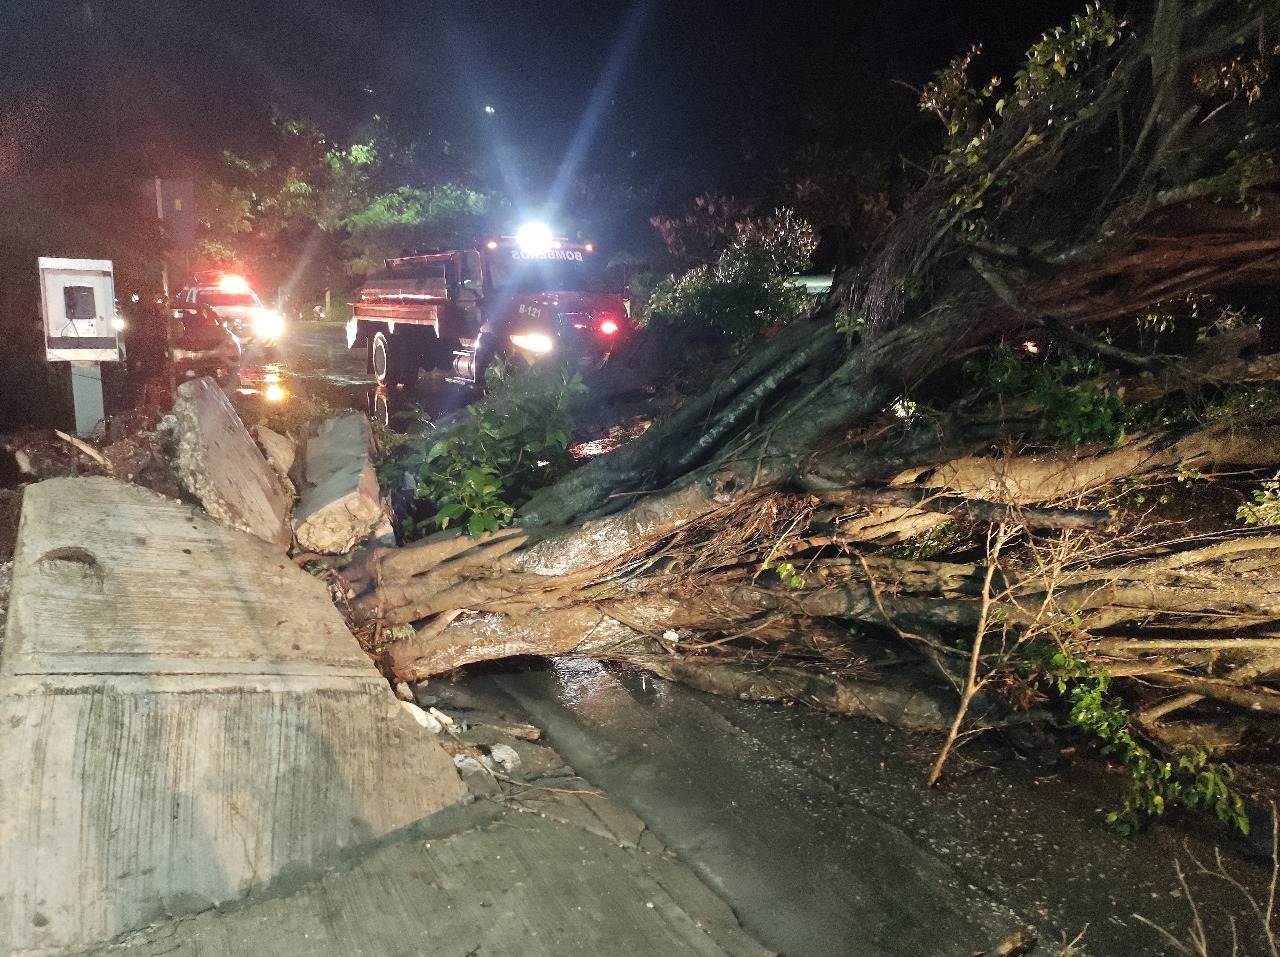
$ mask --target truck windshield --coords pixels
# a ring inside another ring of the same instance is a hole
[[[486,258],[493,289],[498,290],[529,292],[556,291],[586,291],[593,277],[593,270],[589,255],[578,251],[564,251],[565,259],[524,259],[518,249],[501,248],[488,253]]]
[[[197,293],[195,301],[217,307],[252,306],[261,305],[252,292],[230,292],[219,290],[205,290]]]

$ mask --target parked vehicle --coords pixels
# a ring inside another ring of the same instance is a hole
[[[421,368],[445,370],[453,381],[473,385],[482,383],[485,368],[495,357],[520,354],[531,361],[562,357],[583,367],[598,367],[630,341],[636,329],[620,290],[611,290],[595,265],[593,246],[554,239],[546,232],[491,240],[476,247],[386,260],[383,271],[367,278],[346,328],[349,348],[366,348],[368,369],[380,384],[401,385],[414,382]]]
[[[238,371],[242,355],[241,344],[223,318],[210,305],[174,305],[162,295],[146,297],[134,293],[125,303],[117,302],[115,326],[119,337],[122,368],[127,378],[136,384],[153,380],[168,381],[171,371],[180,379],[199,375],[230,376]]]
[[[243,343],[256,339],[266,346],[272,346],[285,332],[285,321],[280,313],[265,306],[243,277],[225,272],[204,272],[196,275],[192,283],[181,290],[173,300],[175,309],[209,306],[224,320],[227,327]]]
[[[170,331],[173,364],[179,376],[209,374],[219,378],[236,372],[240,363],[242,352],[239,340],[231,331],[225,319],[208,303],[182,305],[173,309]]]

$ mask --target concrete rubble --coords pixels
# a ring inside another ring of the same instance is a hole
[[[212,518],[230,528],[243,530],[285,550],[293,540],[288,520],[290,500],[223,392],[211,378],[205,377],[179,385],[174,408],[179,436],[175,467],[184,488],[198,499]]]
[[[374,461],[374,439],[367,417],[360,412],[350,412],[327,419],[303,445],[294,469],[300,496],[293,515],[294,534],[301,549],[322,554],[342,554],[368,536],[384,516]]]
[[[528,726],[512,727],[505,715],[450,715],[433,696],[399,702],[337,615],[324,584],[298,569],[271,544],[212,521],[195,508],[107,477],[51,479],[25,489],[0,681],[0,957],[97,953],[232,955],[464,954],[765,956],[725,905],[627,811],[586,785]]]
[[[0,835],[0,955],[73,952],[163,918],[198,911],[270,886],[281,874],[315,866],[454,803],[466,794],[448,753],[400,707],[331,604],[325,584],[301,571],[268,544],[210,521],[196,509],[133,486],[97,477],[48,480],[25,489],[0,679],[0,803],[6,809]]]
[[[296,457],[296,444],[292,439],[260,424],[251,429],[254,438],[270,466],[279,480],[287,496],[292,499],[296,492],[290,473]]]

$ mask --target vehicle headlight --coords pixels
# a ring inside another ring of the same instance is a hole
[[[517,348],[534,353],[546,353],[552,351],[555,345],[549,336],[539,333],[530,333],[528,334],[517,334],[510,337],[512,342]]]
[[[267,339],[277,339],[284,333],[284,320],[280,314],[272,310],[262,309],[255,314],[253,322],[253,331],[256,337]]]

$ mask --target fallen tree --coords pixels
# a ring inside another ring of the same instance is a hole
[[[950,137],[931,174],[870,261],[841,275],[826,305],[734,359],[705,391],[634,440],[539,492],[519,510],[515,526],[476,540],[448,531],[400,549],[369,549],[341,573],[349,613],[391,676],[415,681],[475,662],[516,655],[584,655],[625,660],[717,693],[798,701],[961,736],[975,702],[984,705],[975,723],[1004,720],[1044,698],[1032,678],[1113,675],[1136,688],[1137,726],[1160,742],[1160,720],[1204,701],[1257,716],[1280,713],[1280,695],[1266,683],[1280,665],[1280,534],[1235,521],[1236,501],[1211,480],[1230,471],[1254,489],[1280,465],[1280,403],[1270,399],[1231,411],[1222,388],[1280,379],[1280,355],[1258,354],[1265,335],[1223,305],[1240,292],[1273,285],[1280,258],[1280,211],[1271,161],[1280,129],[1266,74],[1280,56],[1280,13],[1263,2],[1161,0],[1126,23],[1095,7],[1037,45],[1004,98],[995,86],[974,90],[962,57],[923,91],[922,103],[943,118]],[[1059,368],[1059,392],[1017,397],[973,386],[960,365],[1001,345],[1047,376]],[[1195,303],[1219,303],[1218,320],[1166,352],[1150,347],[1151,317]],[[933,669],[954,690],[937,700],[886,687],[873,659],[889,655]],[[1118,410],[1120,397],[1181,409],[1127,434],[1088,431]],[[1214,514],[1171,516],[1144,501],[1180,488],[1177,479],[1201,489],[1191,505],[1218,500]],[[1044,355],[1073,357],[1074,379]],[[1057,649],[1059,664],[1043,664],[1042,648]],[[868,655],[869,637],[894,651]]]

